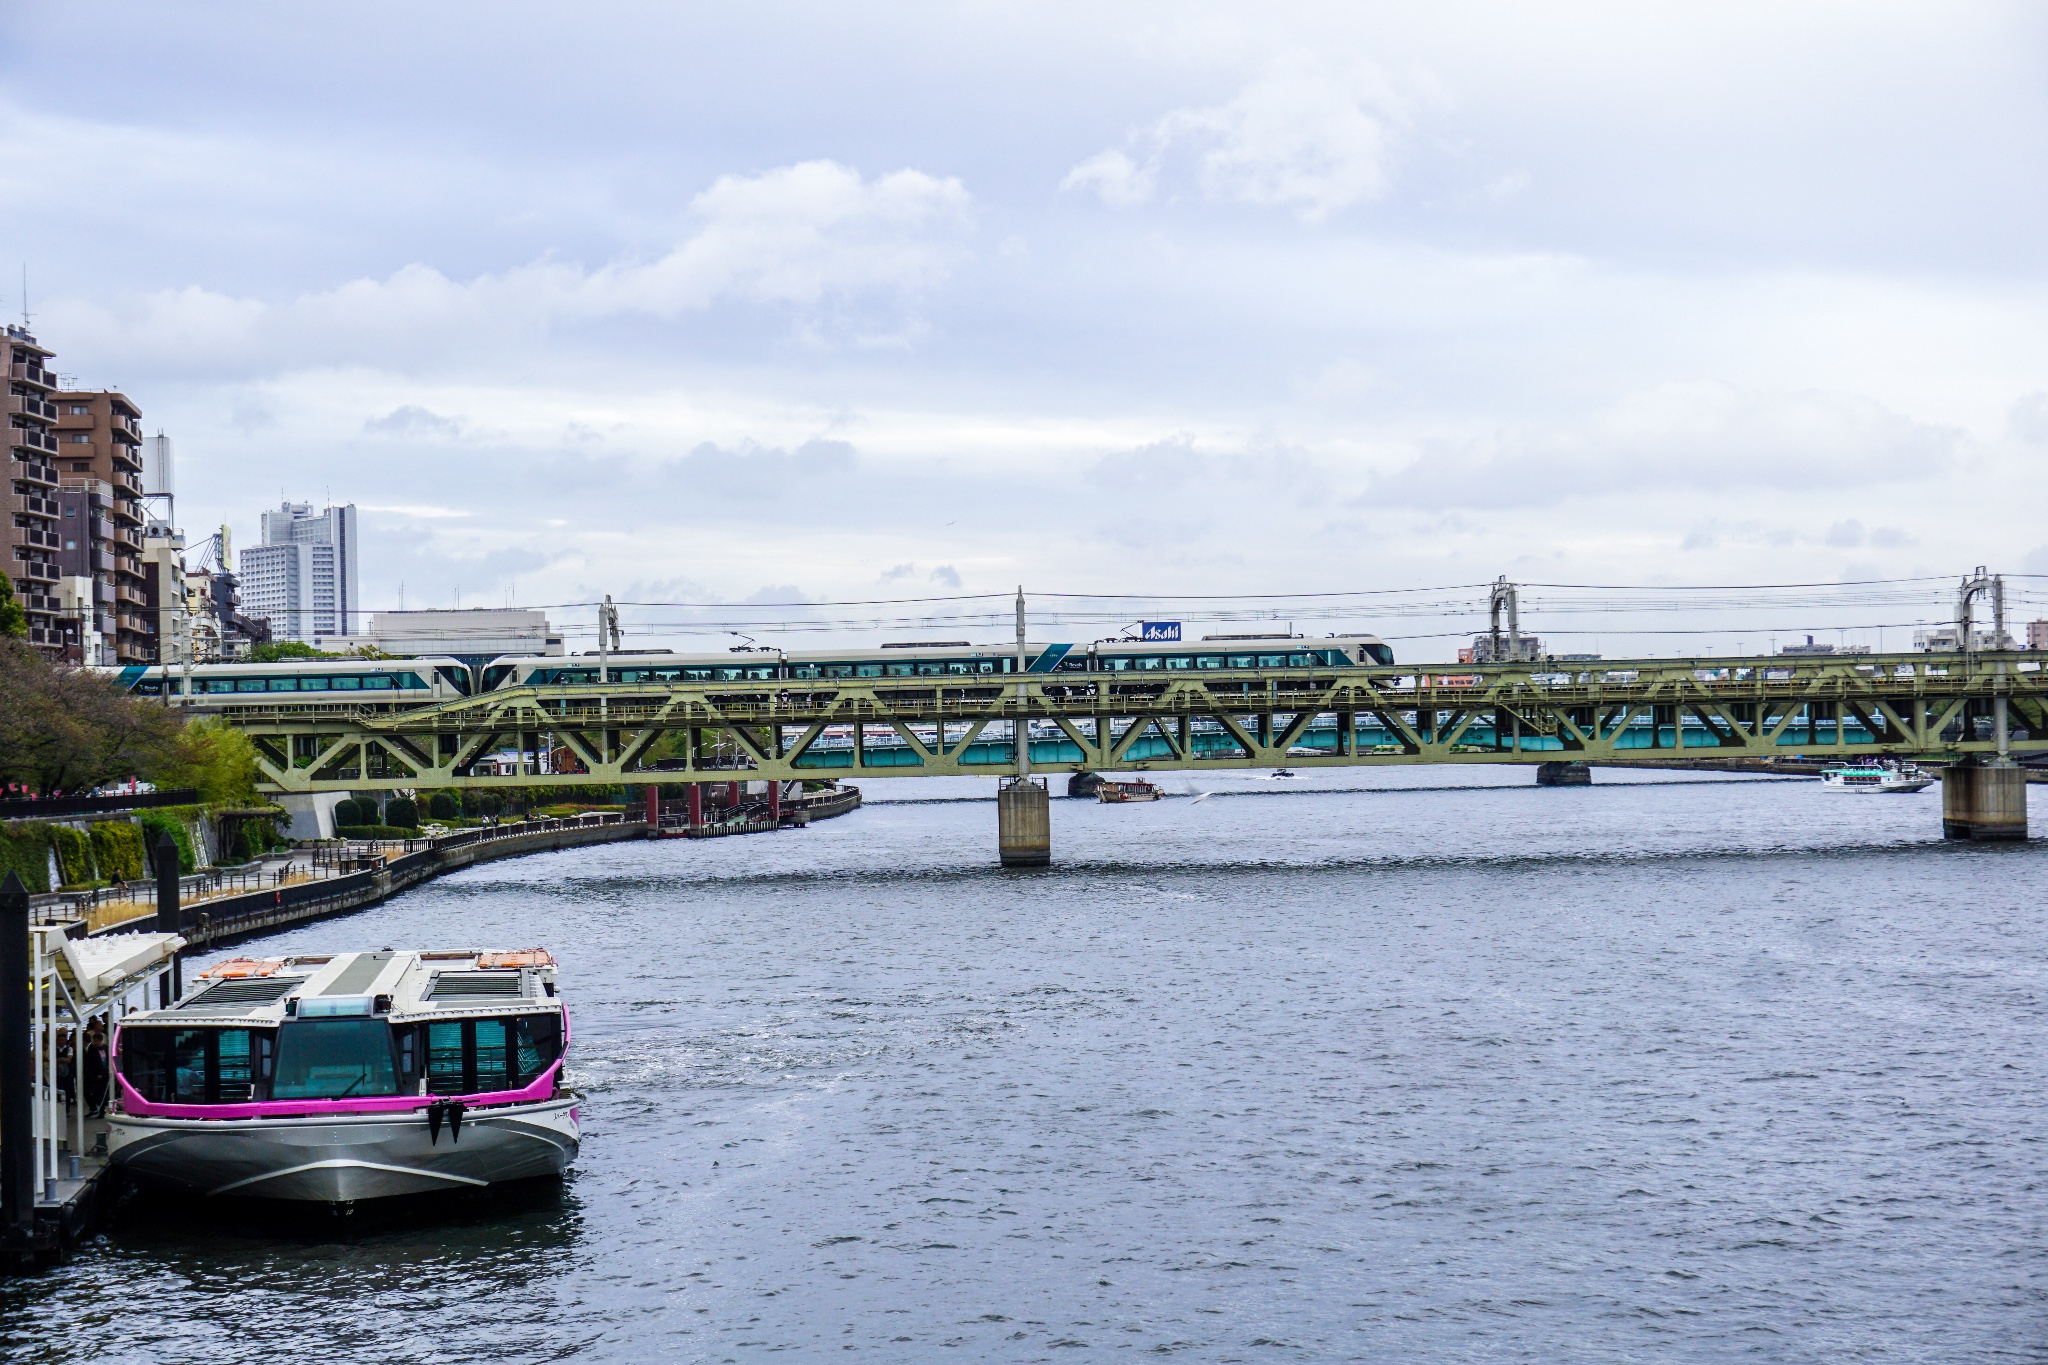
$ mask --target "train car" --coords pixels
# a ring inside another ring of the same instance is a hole
[[[976,645],[962,641],[925,641],[883,645],[875,649],[794,652],[763,648],[711,654],[677,654],[665,651],[614,653],[604,662],[589,654],[570,657],[502,657],[485,666],[481,681],[483,691],[522,686],[596,685],[601,665],[609,683],[820,681],[838,679],[902,678],[991,679],[1016,673],[1016,648],[1013,644]],[[1087,644],[1026,643],[1027,673],[1074,673],[1219,669],[1273,669],[1388,666],[1394,662],[1392,651],[1376,637],[1365,635],[1313,637],[1271,634],[1206,636],[1201,641],[1160,643],[1115,638]]]
[[[474,671],[462,662],[446,656],[383,660],[362,658],[292,659],[260,664],[248,662],[161,666],[133,666],[93,669],[130,693],[141,696],[189,698],[193,704],[209,709],[269,704],[285,698],[304,700],[309,693],[324,701],[371,703],[421,703],[469,695],[473,691]]]

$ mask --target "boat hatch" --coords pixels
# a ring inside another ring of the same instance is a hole
[[[224,1009],[241,1009],[272,1004],[303,983],[307,978],[270,976],[223,979],[196,993],[177,1006],[180,1011],[210,1011]]]
[[[500,997],[518,997],[524,994],[520,975],[494,971],[490,972],[445,972],[437,974],[425,998],[431,1001]]]
[[[512,951],[486,952],[478,956],[476,965],[480,969],[507,969],[529,967],[554,966],[556,961],[545,948]]]

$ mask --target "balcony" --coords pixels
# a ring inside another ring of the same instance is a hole
[[[40,428],[25,426],[11,426],[7,433],[9,444],[17,448],[30,448],[54,453],[58,451],[59,444],[54,435]]]
[[[11,414],[20,414],[54,421],[58,415],[57,404],[33,395],[8,393],[5,402],[5,411]]]
[[[16,567],[19,574],[24,578],[45,584],[53,584],[60,576],[56,566],[47,562],[35,561],[18,561]]]
[[[34,515],[53,517],[59,516],[59,507],[54,499],[38,496],[23,485],[17,485],[15,491],[22,504],[19,510]]]
[[[117,585],[115,595],[118,602],[140,609],[146,608],[148,604],[145,594],[141,590],[124,582]]]
[[[58,481],[57,473],[52,465],[40,462],[17,459],[17,464],[21,465],[15,472],[14,477],[35,483],[40,483],[55,486]]]
[[[38,365],[17,363],[9,366],[9,375],[11,379],[51,389],[56,388],[56,376]]]
[[[61,538],[56,532],[42,529],[36,525],[17,529],[16,534],[21,543],[53,550],[61,548]]]

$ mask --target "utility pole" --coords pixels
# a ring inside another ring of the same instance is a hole
[[[1522,654],[1517,587],[1501,575],[1490,589],[1489,610],[1490,662],[1520,661]],[[1508,619],[1508,633],[1504,647],[1501,632],[1501,617],[1504,609]]]
[[[603,691],[608,685],[608,666],[609,654],[619,641],[618,617],[610,594],[606,594],[599,613],[598,627],[600,664],[599,675],[601,719],[608,719],[608,698]]]
[[[1020,584],[1015,601],[1015,629],[1018,715],[1014,723],[1016,728],[1017,776],[1021,779],[1030,775],[1029,724],[1025,712],[1029,687],[1024,679],[1027,665],[1027,630],[1025,597]]]

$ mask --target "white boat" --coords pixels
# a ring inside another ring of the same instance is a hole
[[[563,1174],[580,1143],[579,1098],[563,1080],[569,1025],[550,953],[533,950],[365,952],[233,960],[202,972],[190,994],[169,1008],[129,1014],[115,1034],[117,1097],[110,1117],[109,1158],[141,1185],[190,1194],[342,1203],[401,1195],[480,1188],[514,1180]]]
[[[1877,762],[1830,767],[1822,772],[1823,788],[1834,791],[1874,793],[1881,792],[1919,792],[1935,782],[1938,776],[1909,763]]]

